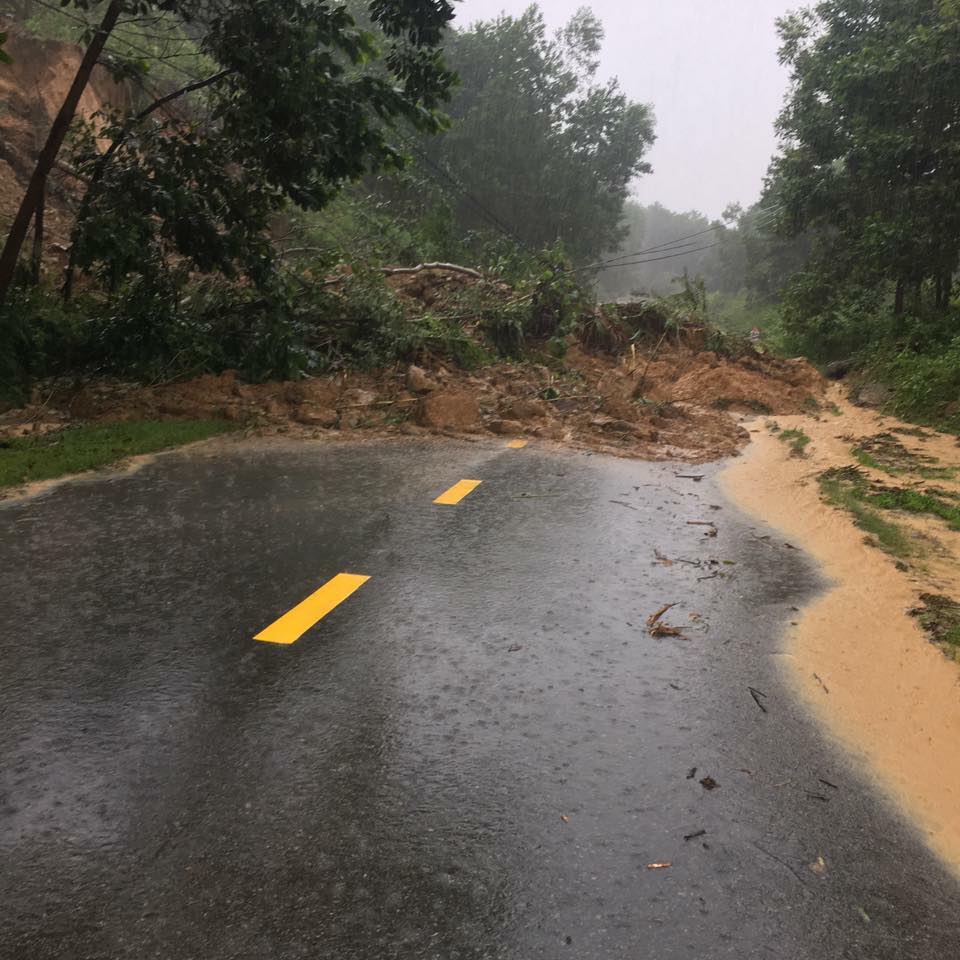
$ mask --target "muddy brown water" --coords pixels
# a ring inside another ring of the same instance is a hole
[[[960,598],[960,535],[938,521],[890,514],[931,556],[921,556],[910,571],[898,570],[892,558],[864,543],[864,535],[843,512],[821,503],[816,478],[826,468],[851,464],[851,441],[908,425],[847,403],[837,391],[833,398],[841,415],[774,418],[781,427],[802,429],[811,439],[807,459],[790,458],[787,447],[765,428],[766,418],[754,422],[753,444],[744,459],[734,462],[721,478],[725,492],[756,516],[762,516],[817,560],[833,586],[800,614],[790,636],[787,679],[835,738],[876,773],[884,788],[921,828],[929,845],[960,874],[960,668],[931,644],[909,612],[917,604],[919,593],[931,590]],[[956,438],[932,434],[926,440],[897,435],[912,450],[936,458],[943,467],[960,464]],[[938,480],[938,484],[956,487],[956,481]],[[876,477],[890,483],[891,477],[875,472]]]

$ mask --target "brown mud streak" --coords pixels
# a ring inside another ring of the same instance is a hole
[[[891,796],[919,827],[931,848],[955,870],[960,869],[960,669],[928,641],[908,611],[926,587],[960,598],[960,536],[939,525],[937,540],[953,556],[949,563],[941,556],[912,571],[897,570],[889,556],[864,543],[864,535],[843,512],[820,501],[817,477],[826,467],[851,464],[849,436],[865,437],[900,425],[894,419],[848,405],[837,389],[830,397],[840,407],[841,415],[776,417],[782,429],[799,428],[811,437],[808,459],[799,459],[757,420],[751,449],[720,476],[728,497],[754,515],[776,527],[819,561],[834,586],[805,610],[791,631],[790,681],[836,739],[873,770]],[[925,442],[902,437],[912,449],[937,456],[948,466],[960,461],[955,438],[936,435]],[[906,528],[920,533],[931,524],[905,521]]]

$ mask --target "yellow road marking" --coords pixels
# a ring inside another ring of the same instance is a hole
[[[528,444],[528,440],[518,440],[520,439],[511,441],[507,444],[507,447],[513,449],[522,449]]]
[[[476,480],[461,480],[433,501],[436,505],[455,505],[459,503],[474,490],[480,485],[482,481]]]
[[[371,578],[367,576],[342,573],[334,577],[308,597],[254,637],[255,640],[278,644],[288,645],[297,641],[303,634],[344,601]]]

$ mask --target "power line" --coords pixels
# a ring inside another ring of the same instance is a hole
[[[686,250],[662,256],[648,258],[619,263],[609,263],[598,268],[595,266],[588,269],[598,269],[602,271],[651,263],[680,258],[717,247],[721,245],[721,240],[713,243],[690,250]],[[582,270],[587,268],[579,268]]]
[[[164,56],[139,46],[114,33],[108,38],[124,45],[130,49],[151,59],[165,62],[169,69],[180,74],[190,80],[195,82],[199,79],[174,63],[170,63]],[[95,26],[84,19],[61,8],[52,5],[44,0],[33,0],[39,5],[70,20],[79,24],[90,30]]]
[[[526,246],[524,242],[514,230],[491,211],[466,188],[456,177],[440,164],[434,161],[409,140],[409,144],[421,161],[439,173],[461,193],[475,208],[486,221],[499,230],[506,236],[521,246]]]
[[[634,257],[662,251],[676,246],[684,241],[691,241],[721,229],[726,229],[724,224],[715,224],[709,228],[684,236],[654,246],[600,261],[592,266],[600,266],[614,263]]]

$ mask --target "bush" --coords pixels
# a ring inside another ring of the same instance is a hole
[[[59,299],[43,288],[13,287],[0,311],[0,402],[18,404],[26,400],[32,380],[70,371],[80,351],[85,321],[86,301],[78,301],[65,309]]]
[[[891,289],[881,284],[873,289],[839,284],[814,273],[801,273],[794,276],[785,290],[781,311],[784,345],[788,351],[804,355],[817,363],[856,356],[880,340],[888,339],[893,335]]]
[[[956,337],[944,348],[919,353],[910,349],[881,348],[874,352],[866,362],[865,376],[890,384],[894,391],[894,397],[890,405],[893,412],[906,418],[960,432],[960,337]]]

